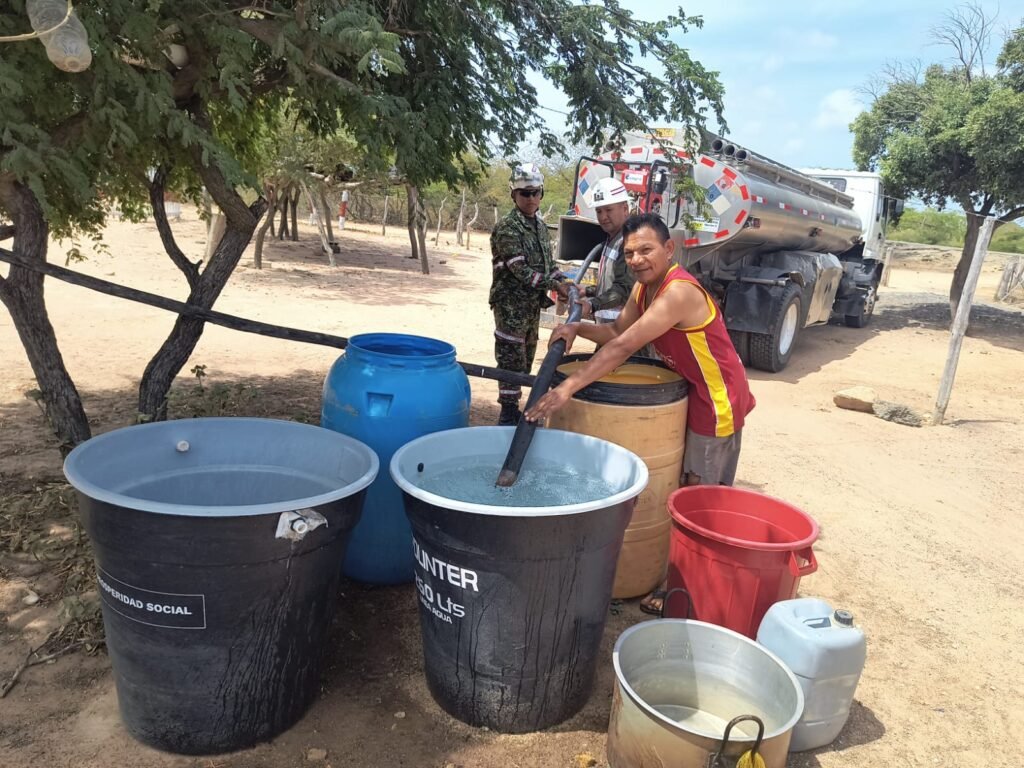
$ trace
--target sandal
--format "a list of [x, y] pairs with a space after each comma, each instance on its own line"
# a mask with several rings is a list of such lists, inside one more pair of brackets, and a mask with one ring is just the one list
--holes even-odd
[[656, 589], [642, 599], [639, 604], [640, 610], [651, 615], [661, 616], [665, 598], [667, 593], [665, 589]]

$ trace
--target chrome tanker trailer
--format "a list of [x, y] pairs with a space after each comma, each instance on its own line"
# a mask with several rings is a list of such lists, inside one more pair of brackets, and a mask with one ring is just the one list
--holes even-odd
[[[885, 223], [897, 202], [884, 197], [878, 175], [838, 171], [823, 172], [820, 178], [791, 169], [714, 135], [705, 135], [700, 154], [689, 158], [675, 132], [670, 135], [629, 135], [622, 151], [579, 159], [570, 213], [559, 220], [559, 260], [579, 260], [604, 238], [586, 192], [597, 179], [614, 175], [626, 185], [636, 211], [660, 213], [672, 232], [679, 263], [691, 271], [718, 300], [727, 326], [743, 362], [760, 370], [778, 371], [786, 366], [801, 329], [837, 318], [852, 327], [863, 327], [872, 315], [883, 264]], [[679, 173], [687, 173], [705, 191], [703, 209], [677, 194]], [[858, 196], [839, 191], [848, 178], [856, 177]]]

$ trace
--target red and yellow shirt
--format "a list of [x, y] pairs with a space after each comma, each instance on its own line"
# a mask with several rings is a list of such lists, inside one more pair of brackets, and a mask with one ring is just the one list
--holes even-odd
[[[700, 325], [688, 328], [675, 326], [653, 341], [657, 353], [665, 363], [689, 382], [688, 428], [703, 436], [727, 437], [741, 430], [746, 416], [755, 406], [743, 365], [736, 352], [716, 303], [693, 276], [680, 267], [674, 266], [667, 274], [652, 302], [674, 282], [687, 282], [696, 286], [704, 295], [711, 316]], [[646, 311], [646, 286], [641, 285], [634, 295], [641, 315]]]

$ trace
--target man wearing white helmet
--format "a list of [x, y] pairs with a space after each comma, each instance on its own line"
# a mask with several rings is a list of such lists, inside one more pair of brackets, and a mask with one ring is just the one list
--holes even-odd
[[[554, 265], [548, 228], [537, 214], [543, 195], [544, 178], [538, 166], [532, 163], [522, 163], [514, 166], [510, 180], [510, 192], [515, 208], [496, 225], [490, 239], [492, 254], [492, 283], [489, 299], [495, 322], [495, 358], [500, 369], [530, 374], [536, 351], [541, 310], [553, 304], [546, 294], [553, 289], [563, 296], [567, 295], [564, 276]], [[498, 425], [509, 426], [518, 423], [521, 413], [519, 407], [521, 388], [501, 381], [499, 385], [499, 401], [501, 409]]]
[[592, 317], [596, 311], [621, 308], [629, 297], [635, 280], [622, 255], [622, 227], [629, 215], [629, 197], [625, 186], [615, 177], [601, 179], [594, 184], [588, 196], [588, 205], [596, 210], [598, 223], [607, 236], [600, 259], [596, 286], [588, 286], [585, 299], [582, 303], [584, 317]]

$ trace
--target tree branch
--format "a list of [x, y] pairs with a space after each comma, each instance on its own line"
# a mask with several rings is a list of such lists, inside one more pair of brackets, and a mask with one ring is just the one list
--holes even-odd
[[1013, 209], [999, 218], [999, 223], [1009, 223], [1020, 217], [1024, 216], [1024, 206], [1020, 206]]
[[356, 85], [349, 80], [338, 75], [317, 62], [308, 62], [307, 65], [311, 71], [328, 79], [350, 92], [362, 94], [362, 92]]
[[952, 11], [947, 12], [942, 23], [934, 26], [929, 30], [934, 43], [951, 47], [955, 53], [956, 58], [962, 66], [967, 83], [971, 83], [978, 69], [981, 76], [985, 76], [985, 57], [996, 19], [988, 15], [977, 0], [973, 0]]
[[283, 32], [284, 26], [282, 22], [273, 21], [243, 17], [236, 17], [234, 20], [238, 28], [255, 39], [273, 48], [273, 46], [277, 37]]
[[[225, 214], [229, 223], [250, 225], [255, 228], [259, 218], [254, 212], [257, 205], [262, 213], [264, 202], [261, 196], [251, 207], [246, 205], [234, 188], [230, 185], [221, 169], [217, 166], [215, 158], [211, 155], [209, 165], [203, 162], [203, 148], [197, 144], [190, 147], [193, 168], [200, 177], [210, 195]], [[194, 108], [193, 115], [195, 122], [208, 134], [212, 133], [209, 117], [201, 103]]]
[[[273, 48], [278, 36], [283, 33], [284, 26], [281, 22], [242, 18], [236, 18], [237, 27], [255, 39]], [[347, 90], [354, 93], [361, 93], [360, 89], [349, 80], [340, 76], [317, 62], [306, 60], [305, 65], [309, 70], [330, 80]]]
[[386, 23], [383, 26], [384, 31], [406, 37], [416, 38], [417, 37], [431, 37], [432, 33], [425, 30], [417, 30], [405, 28]]
[[0, 225], [0, 242], [14, 237], [16, 233], [16, 228], [12, 225]]
[[90, 117], [86, 112], [79, 112], [71, 116], [51, 132], [51, 144], [55, 146], [63, 147], [77, 139], [84, 128]]
[[177, 244], [167, 218], [164, 197], [166, 182], [169, 172], [165, 166], [161, 165], [156, 169], [153, 181], [148, 184], [150, 200], [154, 215], [154, 220], [167, 255], [185, 276], [190, 288], [195, 288], [200, 275], [199, 269], [202, 262], [193, 263], [186, 257]]

